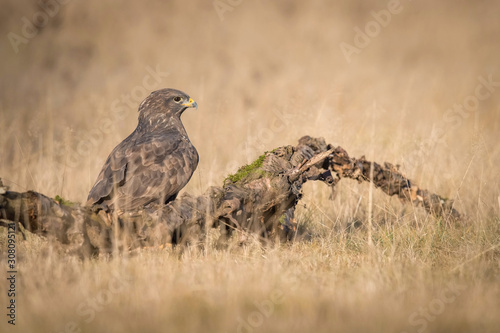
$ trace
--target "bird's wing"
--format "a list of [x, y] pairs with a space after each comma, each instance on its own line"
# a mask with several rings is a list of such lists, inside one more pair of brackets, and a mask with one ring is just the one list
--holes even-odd
[[92, 205], [101, 201], [107, 204], [118, 205], [123, 210], [133, 210], [154, 201], [163, 202], [175, 195], [185, 186], [195, 169], [198, 161], [196, 156], [196, 162], [190, 154], [189, 146], [175, 133], [164, 133], [159, 136], [141, 136], [140, 141], [126, 140], [114, 149], [104, 166], [94, 186], [89, 194], [88, 204]]
[[134, 209], [142, 206], [154, 201], [158, 203], [164, 203], [168, 200], [176, 195], [187, 183], [191, 177], [195, 169], [198, 162], [198, 158], [196, 153], [196, 161], [190, 154], [190, 150], [184, 142], [180, 141], [173, 150], [169, 148], [165, 155], [158, 155], [154, 163], [147, 165], [147, 163], [137, 165], [134, 171], [134, 177], [127, 179], [124, 185], [118, 189], [122, 201], [120, 204], [125, 206], [125, 209]]
[[134, 148], [128, 138], [123, 141], [110, 153], [98, 176], [94, 185], [90, 191], [87, 200], [87, 205], [93, 205], [110, 196], [114, 188], [119, 186], [124, 182], [128, 164], [128, 160], [130, 153], [126, 153]]

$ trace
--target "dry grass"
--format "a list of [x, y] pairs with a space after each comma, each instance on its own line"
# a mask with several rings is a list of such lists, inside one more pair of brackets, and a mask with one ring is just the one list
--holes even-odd
[[[479, 104], [476, 112], [466, 112], [455, 128], [443, 118], [447, 110], [474, 94], [480, 76], [500, 81], [498, 1], [402, 1], [403, 10], [348, 64], [340, 49], [340, 42], [353, 43], [355, 25], [361, 27], [373, 19], [369, 11], [387, 8], [387, 2], [346, 1], [342, 5], [321, 1], [243, 1], [220, 20], [211, 1], [108, 2], [91, 0], [70, 2], [32, 39], [15, 54], [7, 39], [2, 39], [0, 93], [0, 177], [15, 191], [31, 189], [77, 201], [83, 201], [109, 151], [134, 128], [147, 66], [171, 73], [154, 84], [154, 88], [174, 87], [188, 92], [199, 104], [199, 110], [183, 115], [184, 123], [201, 156], [200, 167], [185, 191], [198, 194], [265, 150], [294, 142], [304, 134], [326, 137], [326, 141], [341, 145], [352, 155], [401, 164], [406, 174], [424, 187], [456, 199], [457, 208], [469, 217], [463, 224], [449, 225], [374, 191], [372, 246], [367, 246], [368, 186], [346, 181], [340, 184], [332, 201], [328, 190], [320, 184], [307, 185], [298, 219], [313, 234], [308, 240], [263, 249], [257, 242], [218, 251], [211, 243], [202, 251], [145, 250], [134, 255], [81, 262], [61, 254], [55, 244], [32, 235], [27, 241], [18, 240], [19, 268], [18, 325], [11, 327], [2, 315], [1, 330], [25, 332], [133, 332], [196, 331], [345, 332], [494, 332], [500, 325], [500, 262], [500, 145], [500, 87]], [[40, 9], [35, 2], [4, 1], [0, 27], [5, 37], [9, 31], [21, 34], [23, 15], [29, 18]], [[0, 237], [1, 268], [5, 270], [5, 231]], [[446, 129], [438, 142], [428, 140], [434, 127]], [[410, 164], [407, 157], [421, 146], [428, 149]], [[0, 290], [1, 308], [6, 309], [6, 284], [1, 283]], [[118, 119], [112, 105], [117, 99], [125, 114]], [[129, 107], [120, 97], [135, 92]], [[104, 120], [114, 121], [110, 129], [100, 130]]]

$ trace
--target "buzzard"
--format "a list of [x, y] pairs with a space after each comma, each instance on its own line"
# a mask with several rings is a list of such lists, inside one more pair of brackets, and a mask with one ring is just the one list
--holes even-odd
[[97, 210], [121, 212], [136, 210], [153, 203], [160, 204], [165, 204], [175, 199], [178, 193], [189, 181], [198, 164], [199, 158], [197, 151], [188, 138], [187, 133], [180, 119], [183, 112], [188, 108], [197, 108], [197, 104], [184, 92], [172, 89], [162, 89], [151, 93], [139, 106], [138, 127], [110, 153], [95, 183], [88, 195], [87, 204]]

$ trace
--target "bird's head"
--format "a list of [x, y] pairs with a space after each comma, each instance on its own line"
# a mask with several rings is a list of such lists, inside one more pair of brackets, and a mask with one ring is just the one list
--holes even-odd
[[139, 105], [139, 119], [143, 118], [143, 120], [152, 120], [155, 118], [167, 119], [173, 117], [180, 117], [183, 112], [188, 108], [197, 108], [197, 103], [185, 93], [181, 91], [173, 89], [162, 89], [153, 92]]

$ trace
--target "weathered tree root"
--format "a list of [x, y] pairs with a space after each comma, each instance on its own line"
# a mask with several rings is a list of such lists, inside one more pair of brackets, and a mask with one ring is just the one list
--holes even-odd
[[61, 243], [66, 245], [69, 252], [74, 252], [84, 256], [124, 248], [130, 249], [138, 246], [197, 242], [202, 238], [207, 227], [220, 227], [223, 236], [228, 237], [235, 231], [257, 234], [264, 239], [279, 237], [291, 238], [296, 227], [293, 218], [294, 210], [302, 195], [302, 185], [309, 180], [322, 181], [333, 188], [341, 178], [350, 178], [360, 181], [369, 181], [372, 172], [374, 185], [390, 196], [397, 195], [402, 201], [410, 202], [415, 206], [422, 206], [432, 215], [446, 219], [459, 219], [460, 215], [453, 207], [452, 201], [421, 189], [399, 172], [397, 167], [385, 162], [383, 166], [363, 159], [350, 158], [345, 150], [325, 143], [324, 139], [307, 137], [300, 138], [298, 146], [284, 146], [265, 153], [252, 164], [242, 167], [237, 173], [226, 178], [223, 187], [210, 187], [204, 195], [197, 197], [186, 194], [166, 205], [146, 208], [140, 211], [125, 213], [119, 216], [108, 215], [103, 212], [96, 214], [88, 207], [53, 199], [32, 191], [21, 193], [9, 191], [0, 183], [0, 214], [4, 223], [19, 223], [27, 230], [36, 234], [54, 237]]

